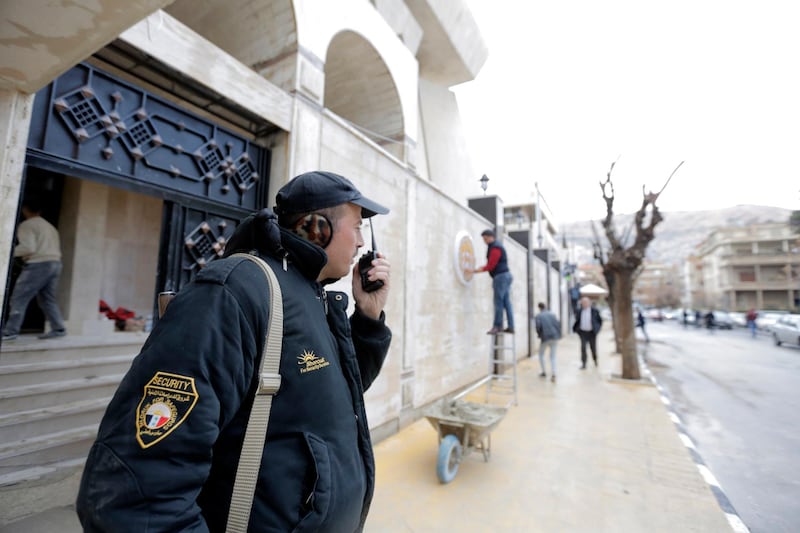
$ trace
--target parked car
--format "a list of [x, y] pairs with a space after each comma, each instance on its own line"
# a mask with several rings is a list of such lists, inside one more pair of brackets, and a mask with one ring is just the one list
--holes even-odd
[[728, 312], [729, 315], [735, 326], [740, 327], [747, 327], [746, 313], [740, 312]]
[[800, 346], [800, 315], [794, 314], [782, 316], [775, 324], [771, 326], [771, 331], [775, 344], [779, 346], [784, 343], [788, 345]]
[[788, 311], [759, 311], [756, 321], [757, 328], [769, 332], [771, 331], [771, 327], [781, 318], [789, 314]]
[[663, 321], [664, 317], [662, 311], [657, 308], [652, 308], [645, 311], [645, 315], [648, 320], [659, 322]]
[[714, 321], [713, 326], [718, 329], [725, 329], [729, 330], [733, 329], [734, 322], [729, 313], [724, 311], [712, 311], [714, 316]]

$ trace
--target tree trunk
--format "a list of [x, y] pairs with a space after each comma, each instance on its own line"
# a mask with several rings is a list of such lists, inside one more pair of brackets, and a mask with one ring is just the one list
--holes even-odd
[[632, 303], [633, 281], [633, 272], [625, 270], [614, 272], [615, 280], [614, 286], [616, 290], [615, 299], [617, 310], [617, 314], [615, 318], [615, 329], [619, 336], [620, 346], [620, 352], [622, 359], [622, 378], [636, 380], [641, 378], [637, 355]]
[[607, 301], [611, 312], [615, 343], [615, 353], [621, 353], [622, 344], [617, 325], [618, 321], [618, 315], [616, 303], [618, 301], [615, 296], [616, 292], [615, 287], [615, 279], [614, 275], [611, 271], [607, 271], [604, 267], [603, 274], [609, 290], [607, 297]]

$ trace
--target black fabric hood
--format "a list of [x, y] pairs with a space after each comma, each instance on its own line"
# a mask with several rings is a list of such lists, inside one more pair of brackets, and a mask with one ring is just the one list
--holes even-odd
[[[225, 247], [224, 258], [239, 252], [250, 253], [254, 250], [263, 255], [267, 255], [281, 260], [285, 258], [292, 263], [309, 279], [316, 280], [322, 269], [327, 263], [327, 255], [322, 248], [303, 239], [279, 226], [277, 217], [271, 209], [265, 208], [246, 217], [237, 227]], [[325, 280], [328, 282], [337, 280]]]

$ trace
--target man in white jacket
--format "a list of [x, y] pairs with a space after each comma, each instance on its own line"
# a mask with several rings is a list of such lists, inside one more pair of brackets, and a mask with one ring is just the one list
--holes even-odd
[[21, 257], [26, 263], [17, 279], [10, 300], [9, 312], [2, 336], [3, 341], [17, 339], [28, 304], [35, 297], [51, 327], [50, 331], [38, 336], [41, 339], [66, 336], [62, 315], [56, 301], [56, 292], [62, 268], [60, 242], [58, 230], [41, 216], [41, 208], [35, 200], [29, 199], [24, 202], [22, 209], [24, 220], [19, 226], [17, 232], [18, 243], [14, 250], [13, 257]]

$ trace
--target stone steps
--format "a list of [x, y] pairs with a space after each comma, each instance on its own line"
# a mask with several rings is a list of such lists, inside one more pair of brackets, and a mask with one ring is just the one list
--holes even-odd
[[8, 442], [40, 436], [48, 433], [65, 431], [72, 428], [99, 423], [111, 398], [111, 395], [84, 400], [80, 400], [48, 407], [30, 409], [26, 411], [20, 411], [0, 414], [0, 442]]
[[61, 404], [69, 403], [85, 399], [112, 395], [124, 374], [108, 375], [46, 383], [41, 383], [7, 388], [0, 390], [0, 416], [18, 411], [27, 411], [33, 409], [42, 409]]
[[12, 477], [16, 473], [26, 470], [30, 472], [62, 463], [72, 463], [85, 458], [96, 436], [98, 424], [80, 427], [35, 437], [7, 442], [0, 444], [0, 476]]
[[21, 336], [17, 341], [4, 343], [0, 355], [0, 488], [25, 486], [30, 483], [47, 485], [47, 479], [59, 479], [80, 469], [93, 442], [102, 416], [119, 383], [146, 339], [146, 334], [115, 334], [108, 337], [67, 337], [41, 341], [32, 336]]
[[89, 380], [105, 375], [123, 374], [127, 371], [134, 356], [126, 354], [122, 355], [61, 360], [43, 362], [10, 364], [0, 365], [0, 392], [4, 389], [59, 381], [80, 380]]

